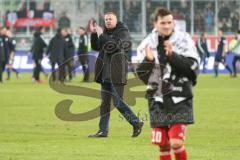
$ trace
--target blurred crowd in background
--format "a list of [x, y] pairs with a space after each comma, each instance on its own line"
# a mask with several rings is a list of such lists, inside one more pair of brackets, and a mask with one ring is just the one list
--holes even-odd
[[204, 31], [211, 35], [217, 35], [217, 29], [221, 28], [225, 34], [231, 35], [239, 29], [240, 17], [240, 0], [171, 0], [101, 0], [103, 1], [95, 0], [26, 0], [0, 0], [0, 25], [9, 27], [16, 36], [16, 40], [23, 44], [16, 46], [22, 50], [31, 46], [29, 44], [32, 39], [32, 34], [37, 27], [44, 26], [50, 38], [56, 31], [60, 27], [68, 27], [72, 30], [73, 36], [77, 34], [77, 30], [79, 26], [83, 26], [87, 28], [90, 19], [94, 18], [100, 25], [103, 25], [103, 16], [105, 11], [115, 11], [118, 15], [120, 20], [126, 23], [132, 35], [133, 43], [137, 43], [148, 33], [152, 30], [152, 12], [158, 7], [164, 7], [168, 8], [172, 11], [177, 24], [180, 28], [187, 31], [192, 35], [199, 35]]

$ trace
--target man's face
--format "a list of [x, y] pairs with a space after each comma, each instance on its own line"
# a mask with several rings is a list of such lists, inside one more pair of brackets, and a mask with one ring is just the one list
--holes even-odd
[[82, 35], [86, 32], [84, 30], [80, 28], [79, 30], [79, 34]]
[[205, 31], [203, 34], [203, 38], [206, 39], [207, 37], [207, 33]]
[[172, 33], [174, 29], [174, 25], [173, 16], [171, 15], [166, 15], [168, 16], [161, 17], [159, 16], [157, 21], [155, 22], [155, 26], [159, 34], [163, 36], [168, 36]]
[[43, 28], [39, 31], [42, 33], [45, 33], [45, 28]]
[[218, 37], [222, 37], [223, 34], [221, 30], [218, 30]]
[[117, 23], [117, 17], [115, 15], [111, 14], [106, 14], [104, 17], [105, 21], [105, 25], [107, 29], [111, 29], [116, 27]]
[[61, 30], [61, 35], [65, 37], [67, 34], [66, 30], [64, 29]]

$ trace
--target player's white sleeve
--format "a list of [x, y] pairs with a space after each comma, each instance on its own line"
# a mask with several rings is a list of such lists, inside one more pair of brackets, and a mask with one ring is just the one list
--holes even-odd
[[137, 52], [136, 61], [137, 63], [141, 63], [145, 57], [146, 56], [145, 51], [145, 47], [148, 43], [148, 37], [146, 37], [140, 44], [137, 48]]

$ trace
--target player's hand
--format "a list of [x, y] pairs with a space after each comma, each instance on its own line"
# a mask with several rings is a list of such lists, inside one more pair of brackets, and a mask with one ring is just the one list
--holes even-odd
[[103, 29], [99, 26], [96, 26], [96, 31], [99, 37], [103, 32]]
[[145, 51], [146, 57], [149, 61], [153, 61], [154, 59], [154, 55], [152, 50], [150, 46], [148, 45], [150, 44], [147, 44], [144, 49]]
[[173, 56], [172, 55], [172, 51], [173, 53], [172, 48], [172, 43], [168, 40], [164, 42], [164, 48], [166, 52], [166, 56], [169, 57]]

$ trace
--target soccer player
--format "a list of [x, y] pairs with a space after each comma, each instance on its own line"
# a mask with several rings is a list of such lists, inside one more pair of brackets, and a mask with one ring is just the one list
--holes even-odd
[[4, 38], [2, 34], [3, 27], [0, 27], [0, 84], [3, 83], [2, 77], [2, 73], [3, 73], [6, 61], [4, 45]]
[[7, 71], [7, 80], [10, 80], [11, 71], [15, 72], [16, 74], [16, 78], [19, 79], [19, 72], [13, 67], [14, 59], [15, 51], [16, 41], [12, 36], [12, 32], [10, 30], [6, 30], [5, 34], [8, 39], [8, 43], [4, 45], [7, 45], [8, 59], [6, 67]]
[[[64, 83], [65, 77], [65, 66], [63, 65], [64, 61], [64, 56], [65, 42], [64, 38], [61, 34], [61, 29], [58, 29], [56, 34], [55, 35], [50, 41], [46, 54], [49, 55], [49, 58], [51, 62], [52, 74], [52, 80], [55, 81], [59, 80], [62, 83]], [[57, 63], [59, 71], [58, 78], [56, 78], [56, 75], [55, 66]]]
[[232, 75], [232, 71], [228, 64], [227, 65], [226, 59], [226, 55], [225, 55], [227, 51], [226, 40], [224, 36], [223, 35], [223, 31], [220, 29], [218, 29], [218, 44], [217, 51], [215, 57], [214, 65], [215, 77], [218, 77], [218, 67], [219, 63], [222, 63], [229, 72], [230, 74], [231, 77]]
[[80, 34], [79, 40], [78, 57], [80, 63], [81, 63], [84, 75], [83, 82], [87, 82], [89, 78], [88, 62], [88, 58], [87, 53], [88, 53], [87, 48], [88, 50], [88, 41], [86, 31], [87, 30], [83, 27], [79, 27], [79, 36]]
[[43, 56], [44, 48], [48, 47], [47, 46], [47, 44], [44, 39], [43, 34], [45, 31], [44, 27], [40, 27], [34, 34], [34, 38], [32, 48], [31, 47], [32, 55], [33, 55], [32, 58], [34, 62], [35, 66], [33, 72], [33, 76], [34, 80], [38, 83], [42, 83], [42, 81], [40, 79], [40, 72], [43, 71], [41, 64], [41, 63]]
[[[152, 143], [160, 148], [160, 160], [171, 160], [172, 158], [171, 151], [173, 151], [176, 160], [187, 160], [187, 154], [184, 143], [187, 126], [194, 123], [193, 112], [193, 99], [192, 86], [196, 85], [197, 76], [199, 65], [199, 57], [194, 43], [189, 34], [180, 30], [174, 29], [174, 22], [172, 13], [169, 10], [160, 8], [156, 10], [154, 18], [154, 30], [142, 41], [137, 50], [138, 52], [139, 61], [142, 62], [137, 70], [140, 79], [142, 79], [147, 86], [147, 92], [148, 104], [150, 115], [150, 122], [152, 130]], [[164, 94], [162, 88], [162, 80], [165, 73], [162, 73], [162, 69], [164, 63], [169, 65], [170, 69], [170, 76], [169, 81], [173, 86], [172, 91]]]
[[206, 71], [206, 66], [208, 59], [210, 55], [209, 50], [208, 52], [207, 41], [207, 33], [205, 32], [203, 32], [197, 42], [197, 48], [199, 55], [201, 59], [200, 65], [202, 62], [203, 64], [203, 68], [202, 72], [205, 73]]

